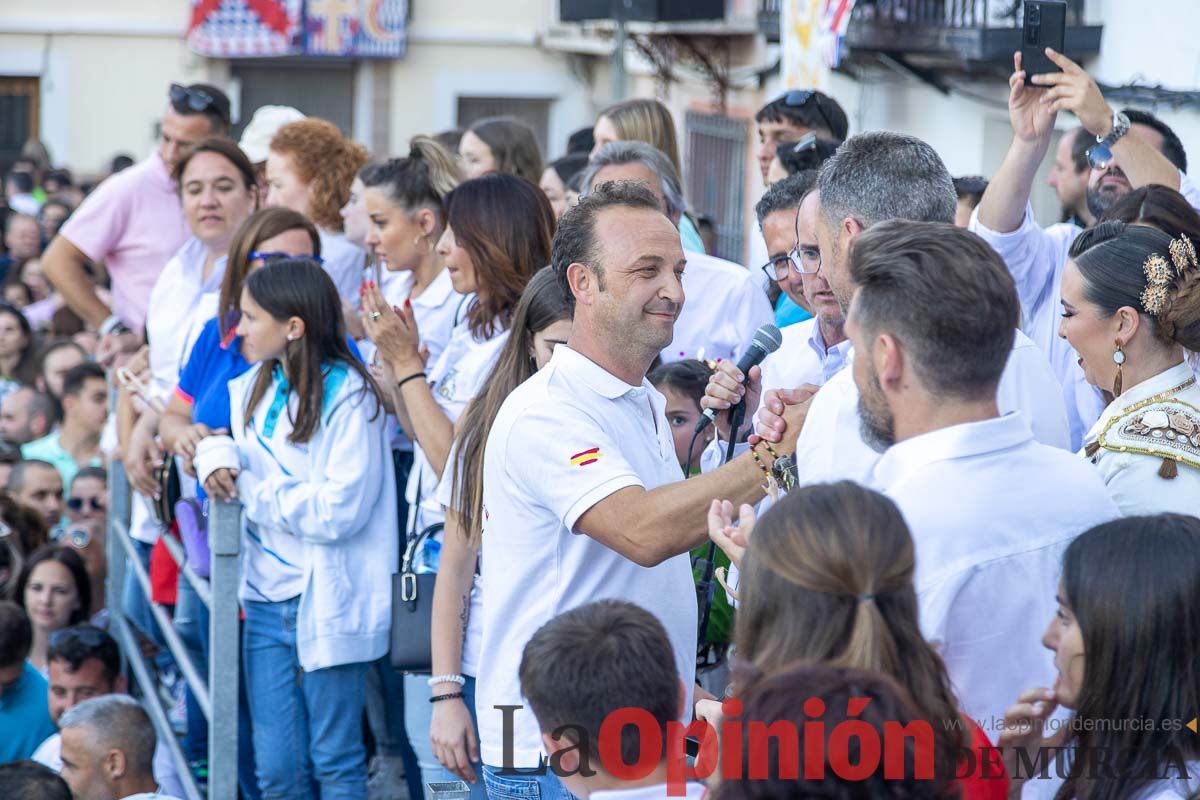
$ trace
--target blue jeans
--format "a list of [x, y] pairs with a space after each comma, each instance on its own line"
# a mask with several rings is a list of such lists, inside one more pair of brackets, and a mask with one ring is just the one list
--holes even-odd
[[[406, 700], [405, 723], [420, 766], [423, 792], [424, 797], [428, 799], [430, 794], [424, 785], [429, 783], [460, 781], [459, 777], [444, 767], [434, 756], [430, 734], [433, 705], [429, 701], [432, 692], [424, 675], [404, 675], [404, 683]], [[479, 735], [475, 707], [475, 679], [468, 676], [462, 690], [464, 696], [463, 701], [470, 711], [475, 727], [476, 741]], [[481, 777], [473, 784], [469, 784], [472, 800], [487, 800], [488, 795]], [[473, 765], [476, 775], [480, 775], [482, 765], [478, 762]]]
[[366, 796], [367, 772], [362, 726], [368, 662], [352, 663], [306, 672], [301, 669], [298, 658], [296, 629], [299, 597], [276, 603], [246, 601], [243, 655], [252, 723], [258, 783], [264, 800], [360, 800]]
[[502, 775], [499, 768], [484, 765], [483, 770], [488, 796], [492, 800], [576, 800], [575, 796], [570, 792], [556, 775], [547, 767], [544, 775]]

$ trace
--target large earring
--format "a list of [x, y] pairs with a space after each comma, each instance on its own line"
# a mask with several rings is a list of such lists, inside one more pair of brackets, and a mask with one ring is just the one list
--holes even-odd
[[1117, 371], [1113, 386], [1113, 394], [1114, 398], [1121, 395], [1123, 386], [1123, 381], [1122, 368], [1126, 360], [1126, 356], [1119, 341], [1115, 344], [1115, 350], [1112, 357], [1114, 362], [1117, 366]]

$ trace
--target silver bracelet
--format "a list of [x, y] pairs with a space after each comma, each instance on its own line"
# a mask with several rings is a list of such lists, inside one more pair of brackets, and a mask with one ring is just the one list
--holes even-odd
[[427, 680], [427, 686], [432, 687], [441, 683], [452, 683], [461, 686], [465, 685], [465, 677], [459, 674], [450, 674], [432, 677]]

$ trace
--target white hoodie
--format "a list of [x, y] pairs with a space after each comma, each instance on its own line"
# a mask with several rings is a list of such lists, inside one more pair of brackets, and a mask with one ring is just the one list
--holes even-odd
[[[231, 433], [239, 449], [242, 468], [236, 483], [244, 511], [244, 559], [264, 550], [261, 541], [285, 543], [299, 580], [294, 584], [299, 591], [297, 642], [300, 664], [305, 671], [379, 659], [387, 652], [391, 612], [391, 576], [398, 569], [399, 545], [394, 470], [387, 443], [386, 415], [364, 388], [363, 378], [343, 363], [326, 368], [325, 397], [320, 424], [307, 444], [288, 443], [299, 396], [283, 387], [278, 369], [247, 427], [244, 417], [246, 401], [262, 365], [230, 381]], [[265, 574], [272, 568], [270, 559], [260, 555], [258, 565], [243, 564], [241, 599], [263, 600], [247, 587], [247, 571]]]

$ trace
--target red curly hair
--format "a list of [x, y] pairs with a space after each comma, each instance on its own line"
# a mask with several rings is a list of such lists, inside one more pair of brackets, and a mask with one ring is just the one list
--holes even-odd
[[276, 132], [269, 145], [271, 151], [290, 157], [293, 167], [301, 181], [311, 184], [309, 217], [320, 228], [341, 232], [344, 226], [339, 210], [348, 202], [352, 182], [357, 173], [368, 162], [369, 154], [366, 148], [344, 136], [334, 124], [323, 119], [309, 118], [284, 125]]

